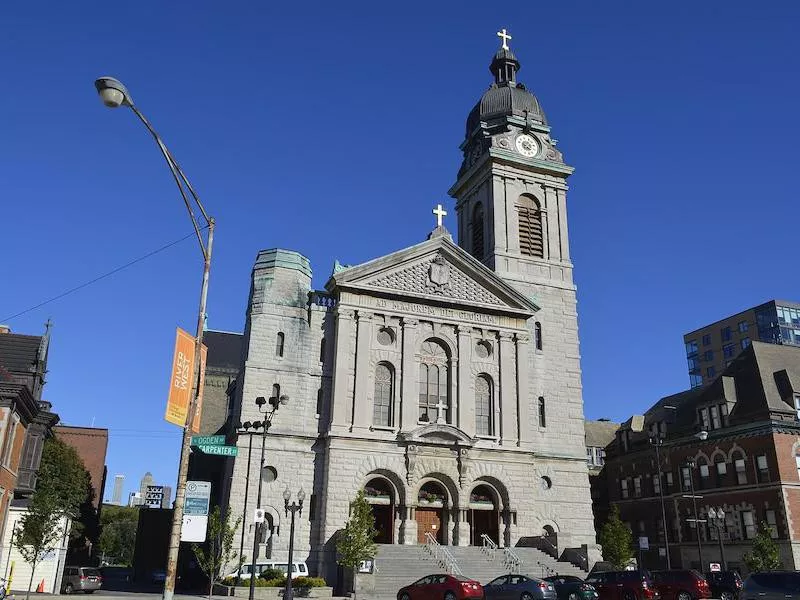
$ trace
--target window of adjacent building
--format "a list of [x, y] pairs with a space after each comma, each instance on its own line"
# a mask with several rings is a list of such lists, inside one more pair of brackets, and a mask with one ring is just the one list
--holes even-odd
[[690, 373], [690, 384], [692, 388], [698, 387], [702, 385], [703, 383], [703, 378], [701, 374], [692, 373], [691, 375]]
[[716, 482], [718, 487], [723, 485], [725, 477], [727, 473], [727, 467], [726, 463], [722, 457], [718, 456], [715, 460], [716, 474]]
[[43, 435], [31, 432], [29, 429], [28, 432], [25, 448], [23, 456], [19, 466], [20, 469], [36, 470], [39, 463], [42, 450]]
[[697, 354], [698, 350], [697, 340], [691, 340], [685, 343], [687, 358]]
[[744, 539], [753, 539], [756, 534], [756, 530], [754, 520], [754, 516], [752, 511], [743, 511], [739, 514], [741, 515], [742, 532]]
[[728, 415], [728, 409], [727, 404], [720, 404], [719, 406], [720, 412], [721, 417], [722, 415], [723, 421]]
[[687, 361], [688, 367], [690, 372], [697, 372], [700, 367], [700, 362], [696, 355], [688, 358]]
[[748, 331], [748, 322], [743, 320], [738, 323], [738, 329], [740, 333], [743, 333]]
[[743, 337], [740, 342], [742, 350], [744, 350], [748, 348], [751, 344], [749, 337]]
[[477, 203], [474, 208], [472, 222], [472, 252], [473, 256], [479, 259], [483, 259], [485, 253], [484, 234], [484, 212], [482, 203]]
[[634, 490], [634, 496], [637, 497], [641, 497], [642, 490], [641, 487], [641, 478], [642, 477], [638, 476], [633, 478]]
[[378, 426], [389, 427], [392, 425], [392, 405], [394, 381], [394, 373], [390, 364], [384, 363], [380, 363], [376, 366], [375, 375], [374, 404], [373, 417], [373, 423]]
[[719, 407], [713, 404], [709, 409], [711, 424], [712, 429], [721, 429], [721, 419], [719, 411]]
[[587, 453], [587, 464], [591, 466], [592, 465], [594, 465], [594, 450], [596, 450], [592, 447], [588, 447], [587, 445], [586, 449]]
[[714, 354], [713, 350], [706, 350], [703, 355], [706, 362], [712, 362], [714, 359]]
[[596, 448], [596, 463], [594, 463], [598, 466], [603, 466], [605, 462], [605, 449], [603, 448]]
[[627, 479], [621, 479], [620, 481], [621, 497], [626, 500], [629, 496], [628, 485]]
[[539, 397], [538, 401], [539, 423], [540, 427], [546, 427], [546, 410], [545, 401], [544, 397]]
[[721, 337], [723, 342], [730, 341], [731, 339], [731, 328], [729, 327], [725, 327], [721, 329]]
[[715, 367], [711, 366], [706, 369], [706, 374], [707, 378], [712, 379], [715, 377], [716, 373]]
[[278, 332], [276, 339], [276, 348], [275, 353], [277, 357], [284, 357], [285, 334], [282, 332]]
[[723, 347], [723, 354], [726, 359], [730, 359], [734, 357], [735, 352], [735, 348], [734, 344], [725, 344]]
[[739, 455], [739, 457], [734, 459], [734, 465], [738, 484], [747, 484], [746, 465], [744, 458]]
[[658, 474], [652, 475], [652, 480], [653, 490], [655, 495], [660, 495], [661, 491], [661, 483], [658, 475], [656, 475]]
[[534, 328], [535, 342], [535, 346], [536, 350], [540, 351], [543, 349], [542, 328], [541, 323], [537, 321]]
[[3, 466], [10, 468], [11, 466], [11, 460], [15, 438], [17, 433], [17, 426], [20, 421], [19, 417], [14, 413], [9, 421], [8, 428], [5, 439], [5, 444], [3, 448], [2, 461]]
[[490, 436], [494, 434], [493, 417], [492, 384], [488, 375], [482, 374], [476, 380], [476, 390], [475, 394], [476, 408], [476, 431], [478, 435]]
[[440, 421], [449, 423], [449, 357], [445, 348], [437, 340], [427, 340], [422, 344], [419, 383], [419, 421], [424, 422], [435, 422]]
[[681, 483], [683, 491], [687, 491], [691, 489], [691, 471], [689, 467], [681, 467]]
[[519, 234], [520, 252], [524, 255], [543, 258], [544, 254], [544, 250], [542, 228], [542, 214], [538, 202], [532, 197], [523, 195], [518, 198], [517, 207], [519, 227]]
[[673, 484], [673, 476], [672, 472], [667, 472], [666, 475], [666, 486], [668, 491], [669, 491]]
[[709, 480], [710, 473], [710, 469], [708, 464], [703, 463], [699, 465], [699, 471], [701, 483], [702, 487], [706, 487]]
[[711, 335], [709, 334], [704, 334], [702, 337], [702, 344], [703, 346], [707, 346], [711, 344]]
[[767, 459], [766, 455], [758, 455], [756, 458], [757, 473], [758, 481], [761, 482], [769, 482], [769, 471], [768, 466]]
[[778, 538], [778, 532], [776, 514], [775, 510], [769, 509], [765, 511], [765, 517], [771, 536], [774, 540]]
[[703, 430], [708, 430], [710, 426], [709, 414], [707, 408], [702, 408], [698, 410], [698, 421], [701, 426]]
[[800, 394], [795, 394], [794, 397], [794, 402], [797, 415], [798, 419], [800, 419]]

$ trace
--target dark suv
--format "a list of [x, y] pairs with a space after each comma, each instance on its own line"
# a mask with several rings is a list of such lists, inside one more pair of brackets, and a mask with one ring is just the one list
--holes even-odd
[[603, 571], [591, 573], [586, 579], [586, 583], [593, 585], [598, 593], [600, 600], [660, 600], [660, 594], [653, 584], [650, 574], [644, 570], [632, 570], [630, 571]]
[[652, 572], [653, 583], [661, 594], [662, 600], [694, 600], [711, 598], [712, 594], [708, 582], [700, 573], [694, 570], [666, 570]]
[[745, 579], [740, 598], [744, 600], [775, 600], [800, 599], [800, 572], [794, 571], [773, 571], [769, 572], [756, 572], [751, 574]]
[[709, 584], [713, 598], [718, 598], [722, 600], [738, 600], [742, 587], [742, 579], [738, 572], [734, 571], [719, 571], [706, 573], [705, 576]]

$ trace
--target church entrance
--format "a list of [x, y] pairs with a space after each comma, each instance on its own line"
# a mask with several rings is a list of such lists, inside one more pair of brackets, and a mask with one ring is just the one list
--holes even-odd
[[470, 543], [474, 546], [481, 546], [484, 542], [483, 535], [487, 536], [496, 544], [501, 545], [500, 535], [500, 525], [499, 502], [495, 490], [486, 485], [480, 485], [471, 490], [468, 515], [467, 516], [470, 527]]
[[365, 486], [364, 490], [367, 502], [371, 505], [372, 511], [375, 521], [375, 528], [378, 533], [374, 541], [379, 544], [390, 544], [394, 543], [394, 529], [395, 499], [392, 487], [386, 479], [378, 477], [370, 480]]
[[416, 512], [416, 517], [418, 533], [418, 544], [425, 544], [427, 540], [428, 533], [440, 544], [448, 543], [446, 538], [447, 518], [446, 510], [447, 506], [447, 495], [443, 486], [436, 481], [429, 481], [422, 486], [419, 493]]

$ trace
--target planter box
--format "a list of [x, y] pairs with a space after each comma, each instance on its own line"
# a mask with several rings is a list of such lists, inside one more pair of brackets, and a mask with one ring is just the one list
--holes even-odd
[[[324, 587], [302, 588], [293, 587], [294, 596], [298, 598], [331, 598], [333, 587]], [[214, 584], [213, 595], [230, 596], [240, 598], [247, 598], [249, 595], [249, 586], [244, 586], [234, 587]], [[256, 587], [254, 591], [254, 598], [257, 600], [275, 600], [283, 597], [284, 587]]]

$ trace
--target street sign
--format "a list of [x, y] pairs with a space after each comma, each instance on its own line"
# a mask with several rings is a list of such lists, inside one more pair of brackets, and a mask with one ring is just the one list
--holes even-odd
[[215, 455], [235, 457], [238, 455], [238, 447], [234, 446], [201, 445], [197, 445], [197, 449], [206, 454]]
[[710, 571], [713, 572], [721, 572], [721, 567], [720, 563], [710, 563]]
[[206, 536], [208, 519], [208, 515], [188, 515], [184, 514], [181, 532], [181, 542], [202, 542], [206, 541]]
[[646, 536], [642, 536], [640, 537], [639, 538], [639, 549], [644, 550], [649, 550], [649, 538]]
[[226, 439], [224, 435], [209, 435], [205, 436], [191, 436], [191, 446], [203, 446], [207, 445], [214, 446], [220, 446], [225, 445], [225, 441]]
[[187, 481], [184, 509], [184, 515], [197, 516], [207, 516], [209, 511], [211, 488], [211, 482], [193, 481]]

